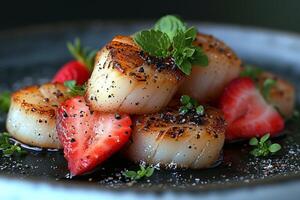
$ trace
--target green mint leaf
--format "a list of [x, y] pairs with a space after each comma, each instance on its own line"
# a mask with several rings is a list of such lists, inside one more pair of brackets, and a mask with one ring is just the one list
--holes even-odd
[[249, 142], [249, 145], [253, 146], [257, 146], [259, 141], [258, 142], [257, 138], [253, 137], [255, 138], [251, 138]]
[[265, 134], [262, 138], [261, 136], [260, 143], [262, 144], [266, 142], [270, 137], [270, 134]]
[[185, 34], [185, 36], [186, 44], [189, 45], [196, 39], [197, 33], [197, 29], [194, 27], [190, 27], [190, 28], [186, 30], [184, 34]]
[[270, 91], [272, 88], [273, 87], [276, 85], [276, 80], [268, 78], [268, 79], [265, 80], [263, 84], [262, 91], [263, 97], [268, 101], [270, 93]]
[[68, 89], [68, 93], [72, 96], [83, 96], [85, 94], [86, 90], [86, 85], [82, 85], [82, 86], [77, 85], [75, 80], [71, 80], [69, 81], [65, 81], [64, 84]]
[[178, 66], [178, 67], [184, 74], [189, 75], [190, 75], [192, 68], [191, 62], [187, 60], [182, 61], [181, 64], [178, 63], [175, 57], [175, 61]]
[[191, 99], [188, 95], [182, 95], [180, 99], [181, 104], [185, 105], [189, 103]]
[[4, 112], [8, 112], [10, 105], [10, 100], [11, 96], [10, 92], [4, 91], [6, 92], [1, 93], [0, 96], [0, 111]]
[[171, 45], [171, 42], [167, 34], [158, 30], [145, 30], [147, 31], [142, 31], [135, 34], [134, 36], [134, 40], [144, 51], [148, 53], [152, 56], [154, 56], [162, 58], [168, 57], [170, 54], [169, 49]]
[[193, 56], [191, 57], [191, 61], [193, 65], [204, 67], [208, 65], [209, 61], [207, 56], [204, 52], [200, 47], [194, 47], [195, 50]]
[[182, 32], [186, 31], [186, 27], [183, 21], [181, 21], [178, 17], [171, 15], [166, 15], [158, 20], [154, 26], [154, 29], [157, 30], [158, 30], [167, 34], [171, 40], [172, 40], [174, 36], [175, 36], [178, 31], [182, 31]]
[[194, 39], [189, 41], [189, 44], [186, 40], [186, 36], [182, 31], [178, 31], [176, 35], [174, 36], [173, 41], [173, 56], [175, 60], [176, 65], [186, 74], [189, 75], [191, 72], [192, 68], [192, 64], [194, 64], [202, 66], [207, 66], [208, 64], [208, 58], [199, 47], [192, 46], [192, 42]]
[[134, 35], [134, 41], [140, 46], [142, 50], [148, 53], [149, 55], [154, 56], [161, 58], [171, 57], [174, 59], [177, 66], [184, 74], [189, 75], [192, 69], [192, 65], [201, 66], [208, 66], [208, 57], [204, 53], [202, 49], [193, 45], [193, 41], [194, 41], [197, 35], [197, 30], [193, 27], [187, 28], [183, 22], [178, 18], [172, 15], [168, 15], [161, 18], [155, 25], [153, 29], [142, 31]]
[[176, 50], [177, 52], [177, 54], [182, 53], [184, 48], [187, 46], [186, 43], [185, 39], [185, 35], [183, 31], [178, 31], [174, 37], [173, 40], [173, 50]]
[[69, 51], [74, 57], [77, 61], [81, 62], [83, 65], [87, 67], [87, 68], [90, 72], [92, 71], [94, 66], [95, 56], [97, 51], [95, 50], [89, 50], [88, 48], [82, 47], [81, 42], [79, 38], [76, 38], [73, 43], [71, 42], [67, 42], [67, 47]]
[[248, 77], [254, 80], [258, 78], [257, 77], [264, 71], [262, 69], [249, 65], [248, 64], [240, 74], [241, 77]]
[[195, 49], [193, 48], [186, 47], [184, 48], [182, 53], [184, 57], [189, 58], [193, 56], [195, 52]]
[[275, 153], [279, 151], [280, 149], [281, 151], [281, 145], [280, 145], [276, 143], [275, 143], [271, 145], [270, 145], [268, 149], [271, 153]]

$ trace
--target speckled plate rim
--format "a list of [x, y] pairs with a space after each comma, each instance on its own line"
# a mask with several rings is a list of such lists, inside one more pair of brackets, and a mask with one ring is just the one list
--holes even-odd
[[[279, 63], [287, 63], [291, 65], [298, 66], [296, 70], [300, 70], [300, 56], [296, 56], [297, 52], [300, 52], [300, 35], [295, 33], [252, 27], [237, 26], [235, 25], [221, 24], [199, 23], [192, 22], [191, 24], [196, 24], [203, 32], [210, 33], [225, 41], [231, 40], [237, 36], [234, 34], [240, 34], [249, 36], [249, 41], [251, 41], [251, 34], [260, 34], [260, 41], [255, 44], [259, 46], [265, 44], [280, 45], [280, 51], [274, 52], [280, 56], [281, 51], [286, 51], [291, 52], [291, 56], [283, 57], [279, 57]], [[0, 194], [0, 197], [7, 197], [3, 195], [11, 195], [10, 189], [15, 189], [16, 184], [21, 184], [20, 191], [22, 190], [22, 187], [43, 185], [45, 188], [48, 184], [48, 190], [55, 194], [56, 188], [64, 188], [64, 190], [59, 192], [71, 194], [73, 189], [80, 189], [85, 192], [94, 191], [99, 194], [112, 194], [116, 195], [120, 198], [125, 199], [129, 197], [123, 194], [139, 195], [136, 196], [154, 193], [157, 195], [164, 196], [163, 194], [168, 194], [183, 193], [178, 190], [167, 191], [163, 192], [157, 186], [150, 189], [142, 189], [143, 194], [139, 194], [141, 189], [136, 190], [133, 186], [129, 192], [127, 188], [113, 189], [102, 188], [98, 186], [96, 187], [91, 184], [79, 182], [68, 183], [42, 180], [38, 178], [33, 178], [19, 179], [16, 177], [5, 175], [0, 175], [0, 188], [3, 188], [4, 193]], [[238, 183], [223, 184], [213, 185], [210, 187], [205, 186], [204, 189], [197, 191], [186, 190], [191, 198], [196, 195], [206, 195], [214, 193], [218, 190], [218, 194], [237, 191], [242, 190], [247, 190], [251, 191], [255, 190], [259, 190], [263, 187], [268, 187], [275, 192], [273, 188], [277, 188], [276, 191], [281, 191], [283, 194], [287, 187], [291, 188], [300, 186], [300, 175], [291, 173], [284, 176], [277, 176], [270, 178], [266, 178], [262, 180], [242, 184]], [[81, 22], [63, 22], [54, 24], [17, 28], [0, 32], [0, 37], [4, 37], [8, 35], [29, 34], [33, 32], [43, 32], [54, 28], [63, 30], [66, 26], [68, 27], [81, 25], [106, 24], [126, 24], [135, 23], [137, 22], [123, 21], [83, 21]], [[254, 52], [249, 53], [245, 47], [244, 42], [237, 41], [229, 44], [239, 54], [244, 53], [249, 55], [248, 57], [250, 60]], [[147, 22], [139, 22], [136, 24], [150, 24]], [[263, 54], [260, 56], [270, 56], [267, 54]], [[270, 44], [270, 35], [272, 35], [272, 39]], [[300, 192], [300, 191], [294, 189], [294, 192]], [[220, 29], [222, 29], [222, 34], [220, 35]], [[299, 93], [297, 99], [299, 103]]]

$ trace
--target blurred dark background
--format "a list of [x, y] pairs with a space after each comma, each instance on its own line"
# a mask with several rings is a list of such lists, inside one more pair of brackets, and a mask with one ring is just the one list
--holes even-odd
[[230, 23], [256, 26], [300, 32], [300, 1], [298, 0], [211, 0], [150, 0], [146, 1], [138, 0], [133, 1], [125, 0], [121, 1], [111, 0], [99, 0], [95, 1], [91, 0], [55, 1], [48, 1], [42, 0], [38, 1], [22, 0], [24, 1], [11, 0], [9, 1], [1, 0], [0, 13], [0, 29], [8, 29], [16, 27], [55, 22], [97, 19], [105, 20], [114, 19], [114, 20], [155, 19], [165, 14], [177, 14], [185, 19], [225, 23]]

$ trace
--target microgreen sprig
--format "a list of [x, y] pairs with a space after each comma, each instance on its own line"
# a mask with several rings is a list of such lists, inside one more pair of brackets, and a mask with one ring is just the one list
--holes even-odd
[[259, 75], [263, 72], [263, 70], [254, 66], [250, 65], [246, 65], [242, 72], [240, 74], [241, 77], [248, 77], [254, 80], [256, 80]]
[[79, 38], [76, 38], [73, 43], [71, 42], [67, 42], [67, 47], [70, 52], [75, 58], [76, 60], [80, 62], [87, 67], [89, 71], [92, 71], [94, 66], [94, 62], [95, 56], [97, 51], [93, 50], [89, 50], [88, 48], [82, 47], [81, 42]]
[[0, 111], [3, 112], [8, 112], [10, 105], [10, 100], [11, 96], [10, 92], [4, 91], [6, 92], [1, 93], [0, 96]]
[[249, 153], [252, 155], [256, 157], [261, 157], [267, 156], [271, 154], [275, 154], [277, 152], [281, 149], [281, 145], [277, 143], [273, 143], [269, 140], [270, 136], [270, 134], [266, 134], [258, 140], [256, 137], [251, 138], [249, 142], [249, 145], [254, 146], [254, 149]]
[[[259, 77], [263, 72], [263, 70], [254, 66], [250, 65], [247, 65], [244, 69], [240, 74], [241, 77], [248, 77], [250, 78], [258, 84], [258, 81]], [[266, 78], [262, 84], [263, 85], [257, 85], [257, 87], [259, 87], [261, 93], [266, 101], [269, 101], [271, 89], [276, 85], [276, 80], [271, 78]]]
[[152, 176], [155, 170], [155, 168], [153, 167], [149, 167], [151, 166], [146, 167], [142, 165], [140, 165], [140, 169], [136, 171], [128, 171], [128, 170], [124, 172], [123, 173], [124, 176], [131, 179], [132, 180], [138, 180], [145, 177], [149, 177]]
[[208, 58], [200, 47], [193, 45], [193, 42], [196, 38], [197, 32], [196, 28], [192, 27], [188, 28], [183, 21], [181, 21], [178, 17], [171, 15], [167, 15], [158, 20], [153, 29], [145, 30], [139, 32], [134, 35], [134, 41], [140, 46], [142, 50], [148, 53], [149, 55], [161, 58], [172, 57], [180, 70], [184, 73], [188, 75], [191, 73], [192, 65], [199, 66], [208, 66]]
[[194, 111], [199, 115], [203, 115], [205, 110], [204, 111], [204, 106], [198, 104], [197, 100], [196, 100], [187, 95], [183, 95], [182, 97], [181, 95], [180, 101], [182, 105], [179, 109], [179, 113], [182, 115], [184, 115], [190, 111], [196, 110]]
[[9, 157], [13, 155], [18, 155], [18, 156], [26, 154], [26, 150], [25, 152], [17, 143], [12, 144], [9, 139], [10, 137], [9, 133], [5, 132], [1, 133], [0, 134], [0, 152], [1, 152], [3, 156]]
[[76, 84], [76, 81], [75, 80], [71, 80], [69, 81], [65, 81], [64, 84], [68, 89], [68, 93], [72, 96], [83, 96], [85, 94], [86, 90], [86, 86], [85, 84], [81, 86]]
[[262, 89], [261, 90], [262, 94], [266, 101], [269, 101], [270, 92], [272, 88], [276, 85], [276, 80], [269, 78], [267, 78], [263, 83]]

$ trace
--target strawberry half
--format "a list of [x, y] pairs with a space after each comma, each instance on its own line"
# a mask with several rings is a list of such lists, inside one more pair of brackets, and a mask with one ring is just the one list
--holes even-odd
[[76, 39], [74, 43], [67, 42], [67, 46], [71, 54], [74, 56], [75, 60], [71, 61], [70, 61], [64, 65], [62, 67], [55, 75], [52, 81], [54, 83], [63, 83], [70, 80], [75, 80], [77, 84], [81, 85], [85, 83], [89, 78], [93, 69], [95, 55], [95, 51], [89, 51], [85, 48], [82, 47], [79, 39]]
[[102, 113], [95, 111], [91, 111], [87, 105], [83, 97], [76, 97], [63, 102], [57, 112], [57, 120], [56, 127], [59, 138], [64, 148], [64, 155], [68, 162], [68, 167], [72, 175], [79, 175], [88, 172], [107, 159], [122, 148], [128, 141], [131, 133], [131, 127], [132, 121], [128, 115], [122, 115]]
[[263, 97], [259, 91], [256, 87], [252, 79], [248, 78], [238, 78], [234, 80], [226, 87], [220, 100], [220, 107], [224, 114], [225, 120], [227, 121], [228, 127], [226, 133], [226, 140], [244, 139], [248, 139], [254, 137], [260, 137], [268, 133], [272, 136], [276, 135], [278, 133], [284, 129], [284, 121], [283, 119], [273, 106], [268, 104]]

